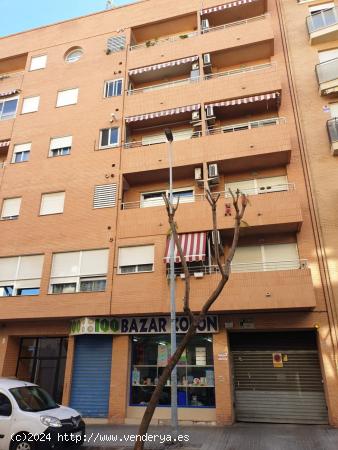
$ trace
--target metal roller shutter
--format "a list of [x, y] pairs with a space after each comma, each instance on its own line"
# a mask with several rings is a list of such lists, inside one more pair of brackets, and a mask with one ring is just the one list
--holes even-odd
[[[234, 375], [235, 401], [236, 415], [238, 421], [251, 422], [322, 424], [326, 424], [328, 420], [320, 366], [317, 351], [308, 349], [304, 350], [295, 350], [276, 347], [272, 350], [238, 350], [232, 351], [232, 356]], [[276, 367], [273, 362], [273, 354], [281, 354], [282, 358], [280, 365]]]
[[112, 352], [112, 336], [80, 336], [76, 338], [72, 381], [72, 385], [70, 406], [79, 411], [85, 417], [105, 418], [108, 416]]

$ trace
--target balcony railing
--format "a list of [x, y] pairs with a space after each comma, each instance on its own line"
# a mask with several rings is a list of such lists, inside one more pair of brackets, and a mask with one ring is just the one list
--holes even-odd
[[132, 95], [145, 92], [148, 91], [152, 91], [157, 90], [185, 85], [192, 83], [194, 83], [199, 82], [200, 78], [201, 77], [195, 77], [193, 78], [188, 78], [180, 80], [177, 80], [169, 82], [148, 86], [141, 88], [139, 88], [128, 90], [128, 95]]
[[147, 48], [152, 47], [156, 45], [160, 45], [169, 42], [175, 42], [181, 40], [183, 41], [188, 38], [191, 38], [198, 35], [198, 31], [194, 31], [192, 32], [182, 33], [162, 38], [155, 39], [151, 39], [145, 42], [139, 44], [131, 45], [130, 48], [131, 51], [143, 48]]
[[[22, 78], [24, 74], [24, 71], [18, 71], [16, 72], [1, 73], [0, 76], [0, 82], [4, 80], [9, 79], [14, 80], [12, 79]], [[0, 85], [1, 87], [1, 83]]]
[[311, 34], [317, 31], [334, 25], [338, 23], [338, 8], [334, 7], [329, 9], [323, 10], [313, 14], [307, 17], [306, 21], [309, 34]]
[[[149, 147], [149, 146], [161, 144], [167, 142], [167, 141], [163, 132], [163, 140], [155, 140], [152, 142], [137, 141], [125, 142], [123, 146], [128, 149], [130, 148], [143, 147]], [[186, 140], [202, 137], [202, 132], [200, 131], [193, 131], [192, 129], [191, 133], [187, 134], [186, 132], [179, 133], [181, 132], [174, 133], [174, 140], [179, 140], [177, 141]]]
[[262, 15], [238, 21], [225, 24], [214, 27], [206, 28], [202, 29], [201, 32], [203, 34], [220, 30], [249, 23], [257, 21], [266, 19], [266, 17], [270, 15], [267, 13]]
[[[278, 271], [285, 270], [299, 270], [308, 268], [308, 261], [305, 259], [299, 259], [295, 260], [276, 261], [262, 262], [234, 263], [231, 264], [231, 272], [234, 273], [257, 272]], [[196, 278], [201, 278], [205, 275], [209, 275], [219, 273], [219, 269], [217, 265], [203, 265], [199, 266], [193, 266], [188, 267], [189, 273], [192, 276]], [[184, 279], [184, 272], [182, 267], [178, 267], [180, 268], [175, 268], [175, 274], [180, 277]], [[167, 271], [167, 275], [169, 276], [170, 270], [168, 267]]]
[[[268, 186], [259, 188], [245, 189], [241, 190], [241, 192], [249, 196], [252, 195], [260, 195], [278, 192], [287, 191], [295, 191], [295, 183], [286, 183], [284, 184], [274, 185], [270, 187]], [[157, 198], [152, 200], [148, 200], [145, 202], [140, 201], [134, 202], [126, 202], [122, 203], [121, 208], [124, 210], [163, 206], [164, 202], [161, 198]], [[190, 197], [180, 197], [180, 204], [187, 203], [194, 203], [194, 202], [206, 200], [205, 194], [194, 194]], [[212, 192], [212, 195], [215, 199], [219, 194], [220, 198], [226, 199], [231, 197], [230, 191], [226, 190], [227, 191], [216, 192]], [[177, 196], [174, 200], [174, 203], [177, 204]]]
[[338, 118], [332, 118], [327, 121], [327, 128], [329, 136], [330, 142], [333, 143], [334, 143], [338, 142]]
[[253, 121], [224, 126], [207, 130], [207, 134], [210, 135], [225, 133], [245, 130], [258, 128], [266, 126], [277, 125], [284, 123], [286, 123], [286, 118], [282, 117], [274, 117], [276, 118], [271, 118], [255, 121]]
[[275, 62], [271, 63], [267, 63], [253, 66], [243, 67], [236, 69], [235, 69], [228, 71], [214, 73], [207, 75], [203, 76], [205, 80], [215, 79], [215, 78], [232, 76], [243, 73], [250, 72], [265, 70], [269, 69], [276, 70], [276, 66], [277, 66]]
[[338, 58], [334, 58], [334, 59], [324, 62], [320, 63], [316, 65], [316, 71], [317, 79], [319, 84], [326, 83], [334, 80], [338, 80]]

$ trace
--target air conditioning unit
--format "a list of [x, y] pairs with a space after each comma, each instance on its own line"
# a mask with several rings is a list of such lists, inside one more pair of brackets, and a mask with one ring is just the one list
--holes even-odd
[[195, 181], [203, 180], [202, 179], [202, 168], [195, 168]]
[[192, 121], [196, 121], [200, 120], [200, 112], [198, 111], [193, 111], [192, 114]]
[[203, 19], [201, 24], [202, 28], [202, 30], [208, 29], [210, 27], [209, 20], [207, 19]]
[[199, 63], [194, 63], [192, 66], [192, 71], [200, 69], [199, 68]]
[[211, 57], [209, 53], [205, 54], [203, 56], [203, 62], [205, 66], [210, 65], [211, 65]]
[[202, 278], [204, 277], [204, 273], [202, 272], [194, 272], [194, 277], [197, 278]]
[[209, 178], [217, 178], [219, 176], [218, 171], [218, 166], [215, 162], [215, 164], [209, 164], [208, 169]]

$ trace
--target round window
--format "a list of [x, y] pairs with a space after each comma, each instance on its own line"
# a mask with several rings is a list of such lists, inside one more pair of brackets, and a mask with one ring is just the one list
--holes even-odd
[[83, 50], [80, 48], [75, 48], [77, 49], [72, 49], [66, 53], [65, 57], [65, 61], [68, 63], [72, 63], [76, 62], [81, 58], [83, 54]]

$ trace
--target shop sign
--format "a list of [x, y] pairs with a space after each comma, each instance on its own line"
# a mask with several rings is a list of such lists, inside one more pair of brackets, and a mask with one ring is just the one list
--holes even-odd
[[240, 327], [240, 328], [247, 329], [255, 329], [255, 324], [253, 319], [243, 319], [239, 321]]
[[[97, 334], [111, 335], [136, 334], [170, 334], [171, 329], [170, 316], [155, 316], [153, 317], [136, 317], [117, 318], [113, 317], [95, 318], [84, 318], [73, 320], [71, 324], [71, 330], [70, 335]], [[196, 333], [218, 333], [218, 316], [208, 316], [200, 322]], [[176, 331], [180, 334], [187, 332], [190, 322], [188, 317], [182, 316], [176, 318]]]

